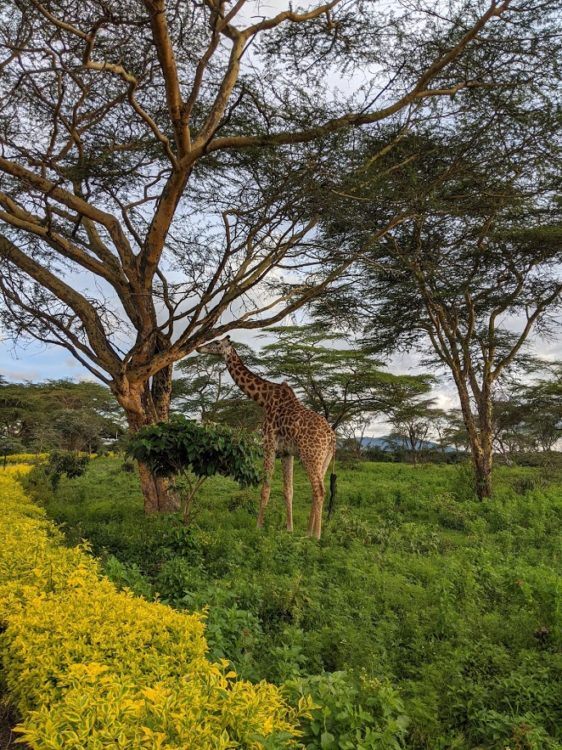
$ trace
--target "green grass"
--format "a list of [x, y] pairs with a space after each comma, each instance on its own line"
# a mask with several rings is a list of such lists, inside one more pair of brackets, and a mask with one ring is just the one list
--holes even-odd
[[202, 493], [194, 527], [186, 530], [175, 517], [145, 518], [136, 476], [122, 471], [119, 459], [96, 459], [81, 479], [63, 482], [56, 496], [40, 484], [34, 489], [53, 518], [63, 525], [71, 544], [86, 538], [114, 581], [150, 598], [157, 596], [177, 608], [198, 609], [208, 605], [208, 635], [212, 658], [229, 657], [243, 677], [286, 683], [292, 696], [309, 689], [322, 705], [305, 729], [304, 745], [312, 750], [377, 750], [405, 747], [415, 750], [476, 749], [553, 750], [562, 748], [560, 533], [562, 525], [562, 478], [533, 469], [498, 469], [494, 500], [480, 504], [472, 496], [466, 467], [364, 463], [338, 470], [338, 507], [319, 544], [304, 537], [309, 498], [308, 482], [300, 470], [295, 475], [295, 534], [283, 531], [284, 511], [279, 478], [274, 484], [264, 532], [254, 529], [258, 490], [242, 490], [222, 477], [209, 480]]

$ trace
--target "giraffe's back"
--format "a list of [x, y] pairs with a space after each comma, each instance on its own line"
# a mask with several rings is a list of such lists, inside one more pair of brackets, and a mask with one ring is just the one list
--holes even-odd
[[291, 388], [283, 383], [272, 402], [269, 410], [271, 422], [275, 432], [279, 451], [299, 455], [303, 459], [318, 455], [319, 457], [332, 454], [335, 446], [335, 434], [325, 418], [304, 406], [296, 397]]

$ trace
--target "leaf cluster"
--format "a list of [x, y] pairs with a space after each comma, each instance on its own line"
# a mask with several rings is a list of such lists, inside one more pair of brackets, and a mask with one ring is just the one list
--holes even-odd
[[219, 425], [201, 425], [192, 420], [176, 415], [167, 423], [162, 422], [142, 428], [130, 439], [127, 451], [129, 455], [148, 465], [155, 474], [164, 477], [172, 477], [188, 471], [200, 479], [219, 474], [233, 479], [243, 486], [251, 486], [259, 483], [261, 475], [256, 466], [256, 461], [259, 455], [258, 442], [254, 436]]

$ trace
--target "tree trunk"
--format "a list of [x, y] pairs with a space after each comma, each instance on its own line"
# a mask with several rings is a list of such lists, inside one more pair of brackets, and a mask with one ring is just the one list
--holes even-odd
[[478, 446], [472, 446], [473, 462], [475, 477], [475, 488], [477, 496], [481, 500], [485, 500], [490, 498], [492, 493], [492, 454], [491, 445], [487, 447], [485, 439], [480, 439]]
[[146, 514], [169, 512], [176, 512], [179, 508], [179, 502], [169, 488], [168, 480], [154, 475], [146, 464], [139, 462], [138, 466], [141, 490], [144, 498], [144, 509]]
[[[134, 434], [141, 428], [145, 426], [168, 420], [171, 389], [171, 368], [169, 373], [165, 373], [159, 378], [155, 377], [152, 383], [138, 383], [132, 384], [127, 381], [122, 381], [114, 391], [118, 401], [125, 411], [130, 433]], [[179, 499], [170, 489], [168, 480], [164, 478], [155, 476], [146, 464], [139, 462], [138, 466], [141, 490], [144, 498], [144, 509], [146, 514], [169, 512], [177, 512], [180, 507]]]
[[464, 422], [468, 434], [470, 450], [474, 473], [474, 481], [476, 494], [480, 500], [490, 499], [492, 492], [493, 437], [492, 430], [492, 410], [491, 399], [484, 394], [478, 404], [478, 414], [476, 419], [471, 407], [470, 399], [464, 383], [456, 379]]
[[488, 387], [483, 390], [482, 399], [478, 405], [479, 411], [479, 422], [480, 452], [478, 469], [476, 473], [476, 489], [479, 500], [490, 499], [492, 491], [493, 438], [492, 423], [492, 405]]

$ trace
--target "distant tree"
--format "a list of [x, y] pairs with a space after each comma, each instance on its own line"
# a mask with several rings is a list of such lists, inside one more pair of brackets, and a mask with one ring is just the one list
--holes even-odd
[[501, 399], [494, 401], [494, 447], [508, 459], [516, 454], [531, 451], [550, 452], [562, 435], [562, 368], [558, 366], [550, 367], [551, 377], [539, 378], [530, 383], [511, 383]]
[[447, 438], [447, 433], [450, 423], [449, 413], [448, 410], [444, 409], [435, 408], [431, 426], [432, 439], [434, 439], [440, 450], [444, 453], [452, 447]]
[[55, 380], [42, 383], [0, 383], [0, 435], [19, 440], [26, 449], [41, 451], [55, 448], [66, 451], [83, 451], [94, 452], [102, 446], [115, 440], [125, 430], [122, 411], [107, 388], [97, 383]]
[[521, 395], [525, 410], [525, 421], [532, 436], [539, 449], [543, 451], [550, 451], [562, 437], [562, 366], [558, 365], [554, 369], [551, 377], [539, 379], [524, 389]]
[[2, 457], [4, 469], [7, 464], [7, 456], [15, 453], [24, 452], [24, 445], [17, 439], [1, 435], [0, 436], [0, 456]]
[[70, 479], [76, 478], [82, 476], [86, 471], [89, 461], [89, 456], [80, 456], [73, 452], [65, 452], [53, 451], [49, 456], [44, 468], [46, 474], [49, 479], [53, 492], [57, 491], [61, 478], [65, 476]]
[[270, 328], [267, 333], [276, 337], [275, 341], [263, 347], [260, 353], [259, 362], [270, 378], [287, 381], [308, 406], [324, 416], [334, 429], [339, 430], [340, 434], [361, 432], [376, 415], [391, 413], [404, 397], [416, 394], [427, 393], [431, 384], [431, 378], [424, 376], [395, 375], [382, 369], [383, 364], [373, 348], [362, 347], [344, 335], [330, 332], [326, 328], [313, 323], [308, 325]]
[[30, 387], [19, 384], [12, 384], [1, 377], [0, 382], [0, 433], [3, 438], [17, 440], [28, 447], [29, 429], [29, 420], [33, 407]]
[[259, 430], [263, 422], [263, 410], [257, 403], [247, 398], [241, 397], [236, 397], [218, 403], [213, 414], [213, 421], [219, 424], [225, 425], [234, 428], [242, 429], [252, 432]]
[[452, 409], [444, 413], [446, 421], [441, 434], [441, 439], [445, 445], [453, 447], [457, 452], [470, 451], [470, 445], [468, 435], [462, 413], [459, 409]]
[[396, 447], [408, 450], [414, 463], [417, 463], [419, 454], [423, 452], [431, 435], [432, 428], [436, 420], [441, 418], [443, 412], [434, 407], [434, 399], [422, 399], [410, 396], [409, 398], [405, 398], [394, 408], [389, 416], [388, 420], [394, 429], [390, 436], [390, 440]]
[[528, 429], [527, 416], [527, 405], [518, 397], [514, 395], [493, 400], [493, 448], [499, 453], [510, 463], [515, 454], [534, 450], [534, 440]]

